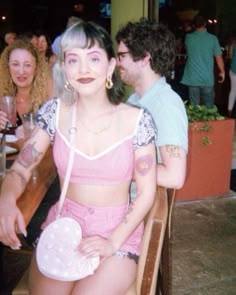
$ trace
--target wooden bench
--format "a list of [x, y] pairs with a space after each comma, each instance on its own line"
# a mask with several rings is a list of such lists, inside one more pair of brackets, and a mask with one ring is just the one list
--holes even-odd
[[[161, 290], [161, 283], [159, 286], [158, 279], [161, 275], [162, 278], [164, 268], [162, 266], [162, 273], [159, 272], [160, 266], [164, 257], [162, 255], [162, 251], [166, 232], [169, 236], [168, 223], [168, 196], [167, 189], [162, 187], [158, 187], [154, 204], [148, 215], [146, 220], [142, 251], [140, 256], [138, 265], [137, 278], [135, 282], [126, 294], [127, 295], [151, 295], [160, 294]], [[30, 270], [27, 270], [22, 277], [15, 289], [13, 290], [12, 295], [30, 295], [27, 288], [28, 272]]]

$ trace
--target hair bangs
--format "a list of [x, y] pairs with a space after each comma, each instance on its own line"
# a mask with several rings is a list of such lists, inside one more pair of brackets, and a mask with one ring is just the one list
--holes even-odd
[[[75, 24], [77, 25], [72, 26], [70, 30], [69, 30], [65, 33], [64, 34], [61, 41], [61, 47], [62, 53], [64, 53], [69, 50], [71, 50], [75, 48], [79, 48], [84, 49], [93, 47], [97, 41], [96, 42], [96, 38], [95, 34], [91, 34], [91, 30], [87, 27], [82, 26], [80, 23]], [[80, 27], [80, 30], [78, 30], [78, 27]]]

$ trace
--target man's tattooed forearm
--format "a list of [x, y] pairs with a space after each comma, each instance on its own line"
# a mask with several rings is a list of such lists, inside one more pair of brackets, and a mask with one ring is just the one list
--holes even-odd
[[166, 146], [166, 150], [170, 155], [171, 157], [176, 158], [181, 158], [180, 151], [180, 150], [179, 146], [172, 145], [168, 145]]
[[23, 187], [27, 184], [27, 182], [23, 175], [19, 172], [16, 170], [12, 170], [14, 169], [10, 170], [6, 173], [8, 174], [12, 174], [15, 175], [19, 178], [21, 183]]
[[136, 172], [141, 175], [144, 176], [149, 172], [154, 162], [153, 158], [154, 157], [150, 154], [139, 157], [136, 161], [135, 166], [135, 168]]
[[35, 146], [35, 141], [33, 144], [29, 143], [22, 149], [19, 155], [16, 160], [16, 161], [24, 167], [27, 168], [36, 163], [39, 157], [42, 153], [39, 152], [35, 149], [34, 144]]

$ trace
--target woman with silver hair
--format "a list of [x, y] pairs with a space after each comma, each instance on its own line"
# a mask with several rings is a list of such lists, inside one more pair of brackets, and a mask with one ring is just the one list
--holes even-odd
[[[60, 217], [72, 217], [80, 224], [82, 231], [82, 240], [75, 248], [83, 259], [99, 256], [100, 263], [94, 273], [81, 279], [59, 281], [44, 274], [34, 256], [31, 264], [29, 282], [30, 294], [125, 294], [129, 287], [135, 280], [143, 233], [143, 219], [153, 204], [156, 188], [156, 161], [155, 146], [156, 130], [151, 116], [147, 111], [122, 103], [123, 95], [123, 87], [115, 71], [116, 59], [110, 37], [104, 29], [95, 23], [80, 21], [65, 31], [61, 41], [61, 50], [54, 71], [54, 77], [56, 97], [44, 104], [37, 114], [37, 126], [35, 132], [25, 145], [11, 169], [18, 173], [10, 173], [11, 177], [5, 177], [0, 196], [0, 240], [15, 249], [21, 248], [20, 242], [15, 232], [16, 226], [26, 235], [22, 214], [14, 201], [18, 198], [30, 176], [30, 172], [39, 163], [49, 146], [53, 143], [53, 153], [61, 184], [65, 181], [70, 152], [74, 153], [70, 178]], [[58, 203], [51, 208], [43, 225], [44, 229], [57, 218]], [[129, 188], [133, 177], [137, 184], [137, 197], [132, 204], [129, 200]], [[65, 253], [58, 240], [58, 247], [55, 251]], [[7, 210], [2, 210], [5, 202], [11, 203]], [[11, 184], [13, 175], [17, 184], [13, 188]], [[25, 161], [30, 159], [31, 165], [25, 165]]]

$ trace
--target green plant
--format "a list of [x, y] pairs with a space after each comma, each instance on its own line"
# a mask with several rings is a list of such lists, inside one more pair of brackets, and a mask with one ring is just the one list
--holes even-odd
[[220, 114], [216, 105], [215, 105], [211, 108], [209, 108], [204, 105], [195, 105], [185, 102], [185, 106], [188, 119], [189, 122], [197, 122], [201, 121], [205, 123], [200, 127], [196, 125], [193, 126], [194, 129], [198, 129], [199, 131], [204, 133], [202, 141], [202, 145], [206, 146], [213, 143], [212, 142], [207, 133], [212, 130], [213, 127], [208, 123], [204, 122], [219, 120], [224, 120], [225, 118]]
[[224, 118], [219, 112], [217, 106], [215, 105], [211, 108], [209, 108], [204, 105], [195, 105], [185, 102], [185, 106], [189, 122], [204, 121], [210, 121], [219, 120], [223, 120]]

